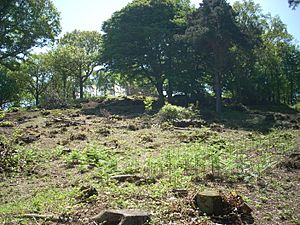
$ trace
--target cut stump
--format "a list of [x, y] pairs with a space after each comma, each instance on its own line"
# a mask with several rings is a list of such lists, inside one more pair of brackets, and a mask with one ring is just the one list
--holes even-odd
[[205, 191], [196, 194], [194, 200], [196, 207], [203, 213], [210, 216], [211, 215], [222, 215], [226, 211], [226, 207], [223, 201], [223, 199], [219, 191]]
[[144, 211], [132, 209], [127, 209], [125, 210], [107, 210], [103, 211], [99, 214], [92, 218], [91, 220], [97, 222], [95, 223], [100, 223], [104, 225], [147, 225], [150, 220], [150, 214]]

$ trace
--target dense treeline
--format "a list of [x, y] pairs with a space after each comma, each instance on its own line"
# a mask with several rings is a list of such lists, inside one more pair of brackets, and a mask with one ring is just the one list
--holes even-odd
[[[300, 49], [294, 43], [293, 37], [287, 32], [286, 26], [279, 17], [273, 17], [269, 14], [263, 14], [259, 5], [250, 0], [246, 0], [229, 5], [225, 0], [204, 0], [197, 9], [191, 6], [189, 0], [134, 0], [121, 10], [114, 13], [110, 19], [104, 22], [102, 28], [103, 34], [95, 31], [74, 31], [63, 36], [56, 42], [55, 39], [60, 31], [58, 12], [50, 0], [41, 1], [22, 1], [3, 1], [0, 6], [1, 31], [0, 36], [0, 106], [4, 107], [24, 102], [38, 105], [61, 104], [93, 95], [115, 94], [116, 87], [124, 89], [124, 94], [134, 94], [157, 95], [160, 105], [164, 104], [165, 98], [174, 103], [179, 94], [186, 102], [212, 103], [211, 99], [215, 99], [216, 111], [220, 112], [222, 108], [222, 99], [228, 99], [232, 102], [250, 104], [295, 104], [300, 93]], [[49, 46], [49, 52], [37, 54], [30, 53], [33, 46]], [[30, 10], [31, 14], [23, 14], [24, 10]]]

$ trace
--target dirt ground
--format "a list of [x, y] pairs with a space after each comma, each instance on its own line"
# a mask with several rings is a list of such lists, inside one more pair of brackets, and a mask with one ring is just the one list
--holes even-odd
[[[282, 143], [272, 145], [275, 133], [258, 130], [259, 122], [251, 126], [247, 126], [246, 122], [263, 121], [264, 125], [269, 125], [267, 116], [271, 112], [254, 111], [238, 122], [229, 118], [214, 120], [208, 120], [199, 127], [178, 127], [168, 123], [159, 121], [156, 115], [142, 114], [138, 105], [135, 112], [125, 111], [117, 112], [119, 108], [102, 107], [96, 102], [88, 102], [80, 109], [28, 110], [7, 113], [3, 120], [12, 122], [11, 126], [0, 127], [0, 136], [13, 140], [14, 145], [23, 155], [17, 157], [23, 163], [14, 171], [0, 173], [0, 224], [95, 224], [87, 220], [105, 209], [141, 208], [151, 212], [151, 224], [225, 224], [300, 225], [300, 191], [299, 158], [300, 146], [299, 113], [280, 113], [284, 118], [282, 124], [287, 123], [287, 117], [289, 126], [278, 128], [276, 135], [287, 135], [287, 138], [280, 136]], [[201, 171], [186, 175], [184, 171], [178, 175], [177, 170], [169, 176], [157, 173], [150, 174], [146, 167], [150, 162], [160, 168], [164, 168], [164, 160], [152, 162], [148, 159], [158, 159], [163, 151], [188, 148], [198, 142], [209, 145], [214, 137], [227, 141], [225, 147], [237, 144], [247, 149], [245, 158], [258, 157], [257, 149], [246, 146], [254, 142], [277, 159], [258, 176], [243, 180], [231, 179]], [[207, 189], [220, 190], [226, 193], [238, 193], [252, 209], [253, 221], [242, 218], [239, 214], [235, 219], [203, 216], [194, 206], [193, 197], [198, 191]], [[141, 176], [138, 181], [115, 182], [105, 174], [133, 174]], [[60, 215], [65, 221], [48, 221], [44, 219], [23, 217], [28, 213], [42, 215]], [[179, 198], [172, 190], [177, 188], [186, 189], [188, 194]], [[103, 158], [91, 155], [96, 153], [89, 150], [101, 148]], [[86, 152], [86, 161], [82, 162], [76, 152]], [[280, 151], [281, 146], [289, 150]], [[96, 190], [91, 196], [88, 191]], [[274, 120], [273, 125], [279, 122]]]

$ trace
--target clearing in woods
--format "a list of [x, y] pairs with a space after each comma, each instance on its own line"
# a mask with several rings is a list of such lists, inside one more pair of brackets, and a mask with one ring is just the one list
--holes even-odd
[[[200, 111], [201, 116], [196, 119], [179, 118], [181, 111], [174, 116], [168, 109], [163, 112], [146, 114], [142, 100], [123, 98], [118, 100], [87, 102], [79, 109], [74, 108], [46, 110], [18, 110], [4, 114], [1, 119], [0, 166], [0, 224], [43, 224], [89, 224], [88, 219], [98, 214], [104, 209], [142, 209], [151, 213], [151, 224], [280, 224], [285, 225], [300, 224], [299, 200], [299, 186], [300, 182], [299, 169], [300, 158], [299, 151], [300, 140], [299, 123], [299, 112], [292, 110], [278, 112], [278, 110], [249, 109], [245, 110], [227, 109], [220, 118], [211, 111]], [[193, 199], [196, 193], [205, 190], [218, 190], [229, 196], [240, 196], [252, 209], [251, 218], [245, 218], [242, 212], [233, 211], [226, 215], [215, 217], [204, 216], [197, 210]], [[46, 215], [54, 215], [59, 218], [48, 219]], [[25, 214], [34, 214], [38, 216], [27, 218]]]

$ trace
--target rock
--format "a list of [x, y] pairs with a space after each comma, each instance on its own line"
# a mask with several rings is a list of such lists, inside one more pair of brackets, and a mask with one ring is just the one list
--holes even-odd
[[223, 201], [223, 199], [219, 191], [205, 191], [203, 192], [197, 193], [194, 198], [195, 206], [203, 213], [210, 216], [211, 215], [222, 215], [224, 214], [224, 210], [226, 207]]
[[125, 210], [108, 210], [102, 211], [102, 212], [91, 219], [92, 221], [105, 225], [145, 225], [149, 223], [150, 219], [150, 214], [144, 211], [132, 209], [127, 209]]

